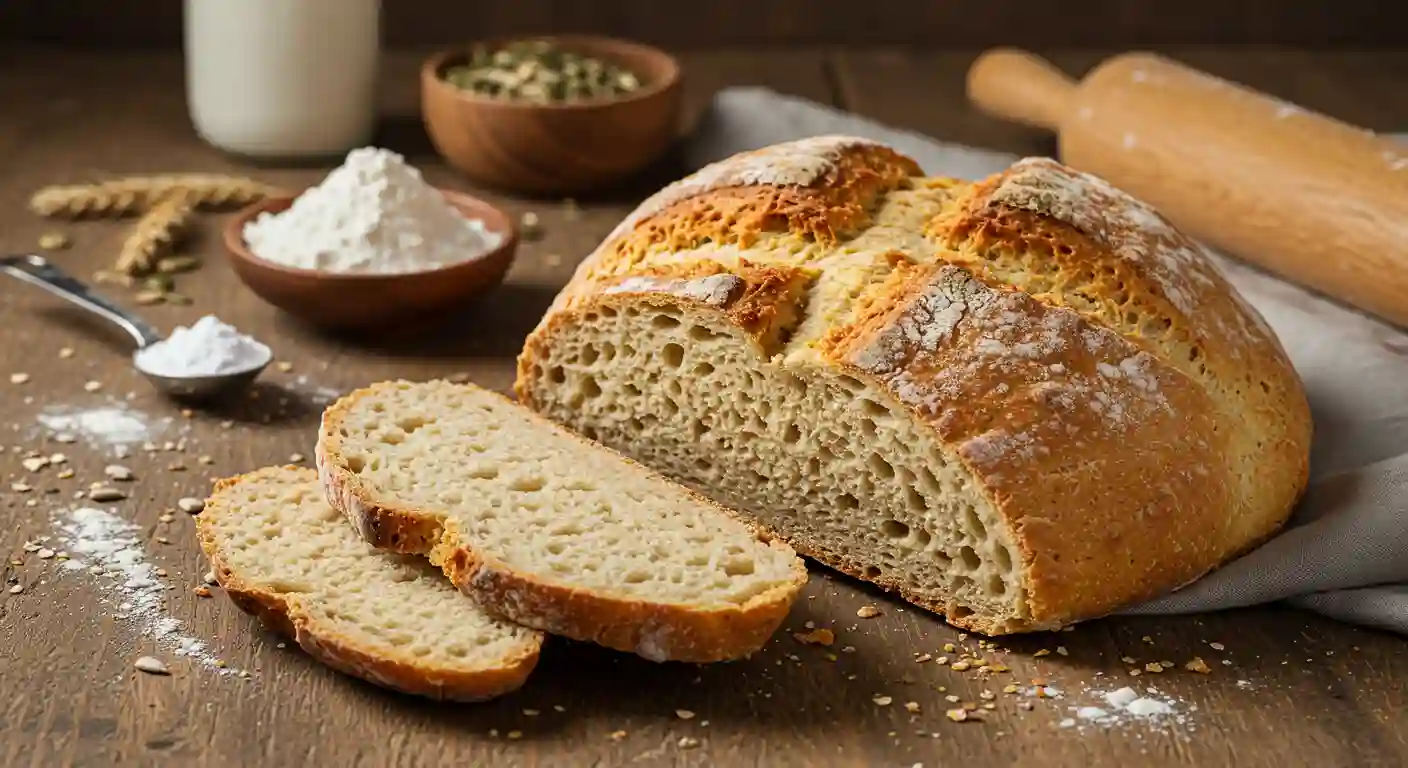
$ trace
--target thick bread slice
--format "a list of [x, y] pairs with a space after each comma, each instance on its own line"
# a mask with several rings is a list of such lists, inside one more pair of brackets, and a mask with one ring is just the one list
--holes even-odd
[[390, 689], [439, 699], [477, 702], [520, 688], [537, 662], [542, 634], [490, 616], [458, 592], [422, 559], [381, 552], [362, 541], [350, 524], [325, 502], [314, 471], [300, 467], [267, 468], [219, 482], [196, 522], [200, 544], [212, 564], [218, 581], [238, 607], [260, 618], [267, 627], [291, 637], [314, 658], [342, 672]]
[[1045, 629], [1104, 614], [1187, 583], [1267, 537], [1285, 520], [1307, 480], [1311, 422], [1302, 386], [1269, 326], [1237, 294], [1207, 253], [1149, 207], [1102, 181], [1045, 159], [1027, 159], [980, 183], [924, 177], [912, 160], [859, 137], [818, 137], [737, 155], [671, 185], [642, 204], [582, 264], [524, 345], [515, 390], [520, 402], [736, 509], [810, 556], [946, 615], [954, 624], [988, 633]]
[[786, 544], [769, 542], [718, 505], [609, 450], [588, 442], [498, 395], [469, 385], [396, 381], [378, 384], [346, 396], [325, 411], [317, 445], [318, 467], [329, 501], [352, 519], [370, 543], [400, 552], [428, 554], [452, 580], [489, 610], [526, 626], [663, 661], [709, 662], [744, 657], [760, 648], [781, 623], [807, 578], [804, 564]]

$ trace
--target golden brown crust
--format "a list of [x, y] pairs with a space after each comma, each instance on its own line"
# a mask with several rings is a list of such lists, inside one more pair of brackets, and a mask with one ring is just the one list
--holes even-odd
[[[953, 606], [927, 605], [962, 626], [989, 633], [1047, 628], [1098, 615], [1181, 586], [1267, 538], [1284, 522], [1307, 482], [1311, 422], [1303, 388], [1274, 334], [1228, 283], [1205, 252], [1149, 208], [1098, 180], [1048, 160], [1028, 159], [978, 185], [955, 185], [952, 201], [922, 228], [933, 251], [917, 248], [909, 232], [895, 231], [896, 253], [888, 276], [851, 291], [853, 311], [834, 313], [818, 337], [783, 343], [787, 359], [880, 384], [976, 476], [1020, 546], [1027, 585], [1025, 615], [1014, 619], [952, 612]], [[613, 246], [650, 220], [652, 232], [689, 232], [688, 236], [649, 239], [652, 249], [691, 248], [691, 257], [708, 259], [710, 244], [739, 248], [729, 263], [756, 264], [803, 243], [805, 232], [745, 248], [737, 235], [700, 227], [692, 211], [713, 209], [715, 199], [740, 200], [736, 183], [715, 188], [696, 184], [689, 207], [650, 205], [627, 220], [579, 270], [523, 346], [515, 389], [521, 401], [541, 410], [549, 393], [537, 374], [553, 345], [605, 307], [659, 306], [729, 315], [730, 300], [700, 303], [658, 286], [624, 297], [610, 290], [669, 261], [668, 254], [641, 260], [641, 249]], [[733, 180], [752, 174], [753, 202], [775, 201], [782, 184], [730, 159], [702, 175]], [[838, 233], [838, 248], [811, 254], [805, 262], [812, 285], [845, 263], [848, 234]], [[805, 295], [760, 293], [759, 300], [783, 302], [793, 327], [804, 317]], [[783, 157], [835, 157], [798, 143], [772, 150]], [[827, 555], [822, 562], [867, 580], [865, 565]], [[925, 605], [906, 585], [882, 576], [875, 581]], [[755, 344], [761, 362], [780, 350]], [[962, 305], [945, 315], [934, 302]], [[752, 220], [779, 221], [763, 210]], [[799, 354], [806, 343], [820, 359]], [[788, 539], [804, 555], [807, 542]]]
[[[714, 662], [745, 657], [761, 648], [781, 624], [808, 577], [803, 561], [794, 557], [792, 582], [749, 599], [745, 604], [706, 608], [650, 602], [605, 594], [519, 572], [481, 550], [457, 531], [454, 523], [435, 510], [411, 509], [380, 503], [376, 495], [341, 459], [341, 437], [336, 426], [360, 397], [375, 390], [369, 387], [346, 395], [326, 410], [315, 450], [320, 478], [330, 504], [348, 517], [372, 546], [428, 556], [462, 590], [488, 611], [522, 625], [558, 635], [636, 654], [654, 661]], [[592, 450], [611, 451], [564, 429], [524, 408], [524, 416], [552, 428], [564, 437], [591, 446]], [[736, 518], [736, 514], [692, 490], [684, 489], [693, 499], [721, 515]], [[759, 538], [775, 548], [791, 553], [791, 548], [743, 520]], [[432, 528], [439, 533], [438, 541], [428, 543], [422, 534]], [[612, 451], [624, 464], [639, 467], [637, 463]], [[508, 405], [520, 407], [503, 397]]]
[[270, 472], [285, 471], [299, 474], [312, 483], [316, 476], [308, 468], [292, 466], [266, 469], [218, 480], [200, 516], [196, 517], [198, 542], [209, 560], [218, 582], [236, 606], [259, 619], [270, 630], [291, 638], [314, 659], [338, 671], [396, 691], [441, 700], [472, 702], [490, 699], [521, 688], [537, 663], [541, 638], [515, 657], [504, 659], [500, 666], [473, 670], [438, 669], [408, 655], [392, 655], [384, 649], [370, 649], [319, 621], [316, 611], [310, 609], [307, 596], [279, 592], [250, 583], [229, 566], [210, 521], [228, 512], [223, 493], [245, 482], [257, 482]]
[[[1045, 306], [1026, 294], [989, 288], [960, 268], [927, 266], [902, 270], [891, 294], [873, 303], [874, 311], [829, 340], [828, 353], [833, 363], [888, 390], [960, 457], [1014, 532], [1027, 576], [1029, 628], [1048, 628], [1108, 612], [1113, 605], [1151, 597], [1159, 590], [1197, 578], [1227, 554], [1226, 511], [1233, 502], [1229, 479], [1217, 467], [1226, 445], [1216, 430], [1207, 394], [1185, 376], [1117, 334], [1088, 323], [1067, 310]], [[1112, 508], [1109, 488], [1120, 488], [1119, 508]], [[1160, 553], [1154, 543], [1177, 543]]]

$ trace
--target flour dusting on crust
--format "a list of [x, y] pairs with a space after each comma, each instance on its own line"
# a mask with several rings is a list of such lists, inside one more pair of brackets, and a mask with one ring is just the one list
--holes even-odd
[[651, 277], [631, 277], [603, 290], [605, 294], [664, 292], [680, 298], [701, 302], [712, 307], [722, 307], [745, 282], [739, 277], [731, 274], [718, 274], [694, 279], [666, 279]]
[[1116, 189], [1100, 178], [1073, 170], [1046, 158], [1026, 158], [1014, 164], [990, 196], [991, 203], [1050, 215], [1097, 239], [1122, 259], [1142, 266], [1173, 306], [1186, 315], [1194, 313], [1199, 307], [1198, 294], [1201, 289], [1214, 287], [1220, 284], [1214, 267], [1195, 243], [1179, 233], [1150, 206]]
[[1162, 392], [1153, 357], [1112, 332], [1085, 324], [1074, 312], [1040, 305], [1022, 294], [993, 290], [961, 269], [947, 265], [922, 278], [927, 284], [901, 311], [849, 355], [849, 363], [885, 382], [902, 402], [944, 420], [947, 414], [957, 414], [974, 395], [975, 382], [994, 382], [989, 391], [1011, 405], [1041, 415], [1026, 423], [1010, 419], [967, 439], [960, 450], [976, 464], [995, 463], [1010, 455], [1039, 456], [1048, 437], [1074, 435], [1093, 428], [1118, 433], [1133, 429], [1155, 411], [1167, 412], [1171, 406]]

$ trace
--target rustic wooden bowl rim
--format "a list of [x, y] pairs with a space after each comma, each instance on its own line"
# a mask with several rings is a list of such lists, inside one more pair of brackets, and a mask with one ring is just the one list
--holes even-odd
[[[440, 51], [427, 58], [422, 67], [422, 76], [454, 94], [456, 98], [472, 105], [489, 105], [501, 108], [563, 112], [588, 110], [649, 99], [676, 86], [681, 78], [681, 67], [676, 57], [661, 49], [641, 42], [595, 35], [543, 35], [491, 38], [473, 41], [462, 47]], [[661, 76], [628, 94], [595, 99], [556, 103], [535, 103], [511, 100], [501, 100], [484, 97], [450, 83], [441, 74], [446, 67], [468, 56], [468, 50], [477, 45], [482, 45], [490, 48], [514, 42], [539, 40], [552, 42], [567, 48], [589, 53], [603, 52], [612, 47], [634, 48], [644, 56], [656, 62]]]
[[491, 212], [500, 221], [491, 221], [489, 216], [484, 218], [486, 228], [502, 236], [501, 244], [475, 258], [449, 264], [431, 269], [396, 273], [336, 272], [287, 266], [263, 258], [254, 253], [243, 240], [243, 227], [261, 213], [288, 209], [299, 195], [281, 195], [268, 197], [250, 204], [236, 213], [227, 223], [223, 231], [224, 244], [232, 257], [262, 270], [281, 273], [294, 277], [329, 282], [380, 282], [422, 278], [426, 276], [447, 276], [453, 273], [489, 268], [505, 256], [504, 252], [516, 249], [518, 234], [512, 218], [499, 208], [481, 199], [462, 192], [436, 187], [435, 189], [449, 200], [457, 212], [463, 214], [462, 205]]

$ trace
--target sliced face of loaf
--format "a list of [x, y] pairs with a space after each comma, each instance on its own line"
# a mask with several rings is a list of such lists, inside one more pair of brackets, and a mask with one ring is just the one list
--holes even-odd
[[808, 556], [896, 592], [963, 627], [993, 633], [1052, 628], [1105, 613], [1184, 585], [1270, 535], [1285, 519], [1306, 482], [1311, 423], [1304, 393], [1276, 338], [1201, 249], [1148, 206], [1091, 177], [1045, 159], [1028, 159], [979, 184], [924, 177], [908, 158], [861, 138], [819, 137], [741, 155], [705, 169], [649, 198], [586, 259], [524, 345], [515, 390], [521, 402], [742, 512]]
[[238, 606], [260, 618], [269, 628], [293, 638], [308, 654], [337, 670], [387, 688], [437, 699], [472, 701], [487, 699], [520, 688], [536, 664], [543, 637], [540, 633], [491, 616], [459, 592], [423, 559], [381, 552], [364, 542], [345, 518], [325, 502], [315, 473], [307, 468], [268, 468], [219, 482], [197, 520], [198, 537], [220, 584]]
[[577, 436], [494, 393], [468, 384], [385, 382], [348, 395], [325, 411], [317, 445], [318, 466], [328, 499], [354, 522], [365, 538], [380, 548], [428, 555], [463, 590], [490, 611], [526, 626], [635, 653], [649, 659], [705, 662], [744, 657], [760, 648], [781, 623], [807, 578], [803, 563], [785, 543], [761, 541], [757, 533], [718, 505], [605, 448]]

